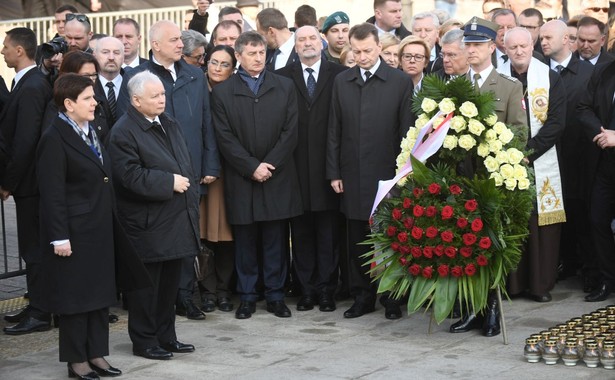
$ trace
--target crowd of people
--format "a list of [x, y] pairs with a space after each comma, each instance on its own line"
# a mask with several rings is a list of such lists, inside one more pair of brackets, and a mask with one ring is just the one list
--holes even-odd
[[[606, 22], [591, 16], [547, 20], [536, 7], [514, 11], [497, 1], [485, 0], [482, 15], [457, 21], [441, 9], [413, 14], [407, 29], [402, 22], [402, 0], [373, 0], [374, 16], [362, 23], [341, 10], [318, 19], [314, 7], [299, 6], [292, 29], [283, 13], [271, 7], [258, 11], [252, 27], [239, 7], [224, 7], [213, 27], [207, 11], [211, 1], [199, 0], [185, 31], [169, 20], [158, 20], [148, 31], [149, 57], [138, 56], [143, 33], [135, 20], [121, 17], [114, 22], [112, 36], [96, 35], [88, 17], [71, 6], [60, 6], [55, 13], [57, 34], [52, 41], [37, 41], [33, 31], [20, 27], [8, 31], [1, 52], [16, 75], [9, 90], [0, 80], [0, 197], [15, 199], [20, 256], [27, 262], [28, 307], [4, 318], [15, 325], [4, 327], [4, 334], [17, 335], [49, 330], [54, 322], [60, 329], [60, 361], [68, 363], [68, 375], [88, 379], [122, 374], [107, 362], [109, 323], [118, 319], [108, 311], [121, 298], [128, 311], [128, 331], [135, 355], [160, 361], [196, 348], [178, 340], [175, 330], [176, 314], [198, 321], [217, 309], [245, 320], [257, 311], [257, 301], [265, 300], [267, 311], [280, 318], [292, 317], [284, 297], [297, 294], [296, 311], [335, 312], [336, 301], [351, 298], [354, 304], [342, 315], [353, 319], [374, 311], [378, 298], [387, 319], [400, 319], [403, 299], [378, 294], [363, 257], [371, 248], [363, 243], [370, 234], [369, 217], [379, 180], [393, 179], [401, 140], [417, 118], [410, 107], [427, 74], [447, 80], [463, 75], [481, 92], [493, 92], [497, 118], [528, 144], [525, 162], [535, 170], [537, 187], [547, 174], [551, 181], [549, 201], [563, 205], [561, 214], [545, 216], [539, 197], [530, 221], [530, 232], [520, 265], [509, 279], [508, 294], [548, 303], [557, 279], [580, 274], [588, 302], [603, 301], [615, 290], [615, 242], [610, 224], [615, 216], [614, 57], [605, 50]], [[486, 310], [467, 311], [449, 330], [456, 333], [481, 328], [486, 337], [500, 334], [497, 298], [491, 294]]]

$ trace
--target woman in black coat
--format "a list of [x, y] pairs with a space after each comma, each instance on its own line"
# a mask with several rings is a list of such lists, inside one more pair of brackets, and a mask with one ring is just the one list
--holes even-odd
[[105, 376], [119, 376], [121, 371], [111, 366], [103, 357], [109, 355], [108, 340], [108, 308], [116, 302], [115, 271], [113, 225], [113, 190], [111, 182], [111, 163], [90, 123], [94, 118], [96, 103], [92, 82], [89, 78], [75, 74], [64, 74], [55, 83], [54, 100], [60, 112], [41, 138], [37, 153], [38, 176], [41, 202], [41, 239], [46, 250], [43, 255], [45, 290], [43, 297], [45, 310], [61, 315], [59, 339], [60, 362], [68, 362], [68, 376], [89, 379], [97, 379], [99, 374]]

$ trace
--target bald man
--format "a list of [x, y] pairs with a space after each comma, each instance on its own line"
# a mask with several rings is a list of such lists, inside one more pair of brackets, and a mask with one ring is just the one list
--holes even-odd
[[122, 64], [124, 60], [124, 45], [119, 39], [112, 37], [105, 37], [97, 40], [94, 50], [94, 55], [99, 63], [100, 71], [95, 86], [95, 95], [102, 100], [103, 109], [107, 117], [107, 124], [110, 129], [118, 118], [117, 109], [117, 100], [122, 82]]

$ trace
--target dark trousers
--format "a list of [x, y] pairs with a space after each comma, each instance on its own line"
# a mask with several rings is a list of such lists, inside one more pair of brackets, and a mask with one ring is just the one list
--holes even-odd
[[349, 288], [351, 296], [353, 296], [356, 302], [371, 305], [375, 304], [377, 287], [370, 275], [366, 272], [370, 269], [369, 265], [364, 265], [368, 259], [360, 257], [372, 249], [370, 245], [358, 244], [368, 239], [368, 234], [370, 234], [370, 230], [368, 221], [347, 219], [348, 262], [349, 274]]
[[182, 306], [184, 301], [188, 299], [192, 299], [194, 290], [194, 286], [196, 281], [196, 275], [194, 267], [195, 257], [187, 257], [182, 259], [181, 260], [181, 265], [178, 290], [176, 302], [178, 306]]
[[161, 343], [169, 342], [177, 339], [175, 331], [175, 314], [174, 305], [178, 287], [182, 259], [176, 259], [162, 262], [144, 263], [152, 281], [152, 287], [129, 292], [128, 296], [129, 300], [128, 307], [129, 312], [128, 329], [134, 350], [142, 350], [157, 346]]
[[584, 199], [566, 198], [564, 202], [567, 221], [562, 226], [560, 245], [560, 258], [564, 265], [564, 270], [566, 274], [573, 275], [577, 270], [583, 268], [584, 276], [594, 277], [598, 277], [598, 266], [596, 262], [594, 246], [590, 228], [588, 202]]
[[215, 300], [218, 298], [231, 296], [230, 285], [231, 280], [234, 273], [234, 244], [231, 240], [217, 243], [207, 242], [206, 244], [212, 251], [208, 260], [208, 268], [205, 277], [200, 283], [205, 289], [202, 298]]
[[287, 220], [282, 220], [257, 222], [246, 225], [233, 225], [233, 231], [235, 242], [235, 263], [238, 277], [237, 288], [242, 301], [257, 302], [256, 285], [259, 275], [259, 268], [257, 256], [257, 243], [260, 239], [262, 246], [262, 270], [265, 289], [265, 297], [268, 302], [284, 300], [284, 287], [287, 271]]
[[79, 363], [95, 358], [105, 357], [109, 355], [109, 322], [108, 318], [109, 312], [108, 308], [101, 309], [88, 312], [61, 316], [61, 322], [59, 328], [59, 358], [60, 362]]
[[30, 197], [14, 197], [16, 208], [16, 216], [18, 239], [18, 247], [20, 255], [26, 263], [26, 280], [29, 297], [29, 315], [40, 320], [49, 320], [50, 316], [39, 307], [44, 285], [42, 278], [43, 273], [42, 262], [42, 256], [39, 235], [40, 224], [39, 219], [39, 196], [32, 196]]
[[612, 288], [615, 287], [615, 243], [611, 226], [611, 222], [615, 216], [615, 159], [610, 158], [602, 151], [592, 190], [590, 210], [590, 217], [591, 229], [596, 251], [596, 257], [602, 279], [606, 283]]
[[337, 244], [338, 236], [337, 211], [329, 211], [311, 212], [307, 211], [302, 215], [291, 219], [291, 225], [293, 256], [293, 263], [303, 295], [317, 296], [322, 293], [332, 295], [335, 291], [337, 283], [336, 273], [338, 264], [338, 255]]

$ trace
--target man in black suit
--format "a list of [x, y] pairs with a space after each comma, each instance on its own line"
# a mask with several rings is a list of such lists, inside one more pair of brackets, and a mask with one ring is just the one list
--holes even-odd
[[289, 30], [287, 21], [284, 15], [278, 10], [274, 8], [267, 8], [259, 12], [256, 19], [257, 32], [266, 38], [267, 44], [266, 68], [271, 71], [279, 69], [293, 63], [299, 59], [294, 48], [294, 34]]
[[440, 56], [441, 47], [438, 43], [439, 29], [440, 25], [438, 17], [434, 13], [428, 12], [424, 12], [413, 15], [411, 22], [411, 28], [412, 34], [421, 38], [428, 44], [431, 50], [430, 51], [429, 63], [426, 69], [426, 74], [433, 73], [441, 69], [443, 64], [442, 59]]
[[[326, 174], [335, 192], [342, 195], [341, 209], [347, 220], [350, 294], [356, 299], [351, 308], [344, 313], [345, 318], [356, 318], [375, 310], [376, 290], [361, 256], [370, 250], [370, 246], [358, 244], [367, 239], [370, 230], [368, 221], [378, 185], [378, 181], [393, 178], [395, 174], [395, 161], [399, 151], [399, 143], [414, 120], [411, 110], [413, 87], [410, 77], [404, 73], [385, 64], [379, 57], [381, 50], [377, 29], [367, 22], [353, 27], [348, 34], [357, 66], [339, 74], [334, 82], [328, 130]], [[389, 304], [384, 316], [398, 318], [401, 314], [398, 304]]]
[[318, 30], [312, 26], [304, 26], [295, 31], [295, 48], [300, 60], [276, 72], [293, 80], [298, 100], [299, 142], [294, 154], [303, 203], [303, 214], [290, 220], [293, 244], [293, 264], [303, 294], [297, 305], [299, 311], [311, 310], [318, 303], [320, 311], [332, 311], [336, 308], [333, 296], [336, 286], [336, 272], [338, 261], [337, 249], [339, 196], [333, 191], [325, 175], [325, 167], [327, 128], [333, 83], [335, 76], [347, 68], [325, 60], [321, 57], [322, 43]]
[[580, 19], [577, 25], [577, 52], [574, 53], [576, 57], [589, 62], [594, 65], [613, 61], [615, 58], [604, 49], [604, 44], [606, 39], [607, 27], [604, 23], [592, 17], [587, 16]]
[[119, 40], [120, 40], [124, 47], [124, 55], [122, 64], [122, 68], [134, 68], [147, 61], [148, 60], [139, 56], [139, 51], [142, 38], [140, 31], [140, 26], [133, 18], [120, 18], [114, 22], [113, 29], [113, 36]]
[[98, 98], [103, 99], [102, 106], [107, 119], [107, 125], [110, 129], [119, 117], [117, 110], [117, 101], [122, 83], [121, 67], [124, 60], [124, 47], [121, 41], [114, 37], [104, 37], [97, 41], [94, 51], [94, 55], [99, 63], [100, 71], [94, 87], [95, 93]]
[[400, 40], [412, 34], [402, 23], [402, 15], [403, 17], [401, 0], [374, 0], [374, 16], [370, 17], [366, 22], [372, 24], [376, 27], [379, 36], [385, 33], [390, 33], [396, 35]]
[[51, 98], [51, 87], [42, 73], [36, 69], [35, 58], [37, 43], [35, 33], [26, 28], [14, 28], [8, 32], [3, 44], [2, 53], [8, 67], [13, 68], [16, 74], [12, 90], [0, 116], [0, 196], [4, 201], [12, 194], [16, 205], [19, 252], [27, 266], [26, 277], [30, 299], [30, 304], [25, 313], [15, 317], [9, 322], [18, 322], [15, 326], [3, 328], [6, 334], [15, 335], [50, 329], [50, 315], [41, 309], [41, 254], [39, 238], [39, 196], [35, 165], [35, 152], [40, 137], [43, 117], [47, 104]]
[[585, 92], [593, 70], [591, 63], [581, 60], [571, 52], [568, 37], [567, 25], [559, 20], [552, 20], [543, 25], [540, 30], [542, 48], [552, 70], [560, 73], [567, 92], [567, 111], [566, 126], [560, 140], [560, 165], [562, 176], [567, 219], [562, 228], [560, 248], [560, 260], [563, 264], [563, 276], [575, 275], [578, 268], [584, 267], [584, 290], [591, 291], [596, 285], [598, 269], [595, 260], [593, 241], [590, 236], [589, 223], [588, 200], [589, 193], [588, 182], [587, 158], [590, 153], [591, 145], [581, 127], [578, 113], [574, 111], [582, 96]]

